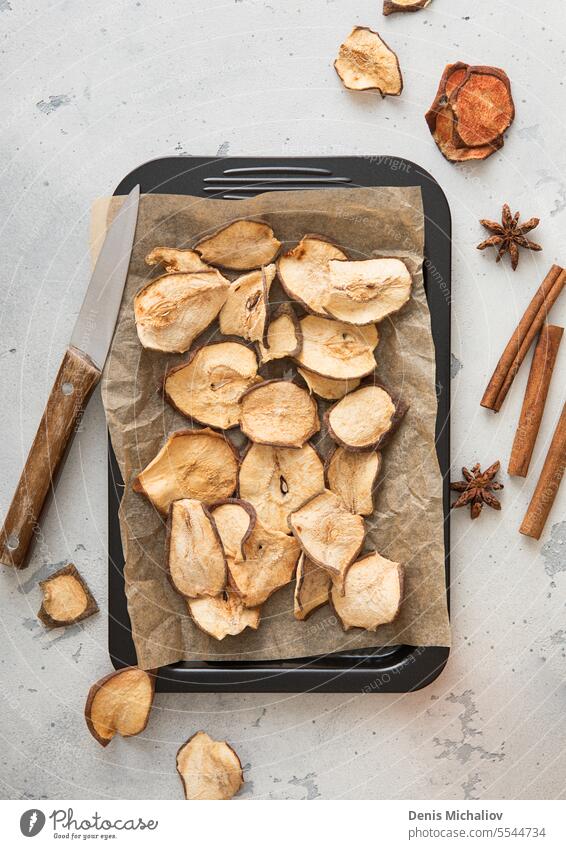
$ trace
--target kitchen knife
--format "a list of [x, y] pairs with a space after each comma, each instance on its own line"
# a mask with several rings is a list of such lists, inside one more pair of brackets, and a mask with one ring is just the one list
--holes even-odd
[[112, 339], [125, 284], [135, 235], [140, 193], [140, 189], [137, 185], [125, 199], [107, 234], [98, 258], [66, 352], [61, 363], [39, 426], [0, 534], [0, 562], [19, 568], [27, 566], [27, 557], [48, 492], [94, 388], [99, 381]]

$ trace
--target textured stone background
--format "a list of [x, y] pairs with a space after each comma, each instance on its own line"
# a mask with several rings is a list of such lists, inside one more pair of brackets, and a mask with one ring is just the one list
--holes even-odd
[[[524, 367], [501, 414], [495, 418], [477, 404], [493, 364], [536, 286], [553, 260], [566, 264], [566, 159], [563, 122], [566, 31], [561, 0], [532, 5], [524, 0], [436, 0], [423, 14], [382, 18], [378, 0], [271, 0], [129, 0], [94, 3], [0, 0], [2, 100], [0, 202], [2, 237], [0, 511], [6, 510], [88, 279], [87, 230], [91, 199], [111, 192], [123, 175], [144, 160], [170, 154], [395, 154], [419, 161], [441, 182], [451, 203], [454, 221], [453, 460], [457, 476], [462, 463], [506, 461], [527, 375]], [[104, 418], [98, 392], [90, 405], [43, 528], [44, 537], [27, 572], [2, 571], [1, 781], [4, 796], [15, 798], [182, 798], [174, 760], [178, 744], [200, 727], [232, 741], [247, 766], [244, 798], [555, 798], [563, 796], [566, 782], [564, 688], [566, 555], [565, 486], [539, 545], [517, 533], [563, 398], [566, 351], [563, 347], [529, 481], [505, 478], [504, 513], [489, 512], [472, 525], [463, 510], [453, 517], [453, 624], [455, 645], [448, 669], [432, 687], [414, 695], [158, 696], [146, 734], [128, 741], [117, 740], [104, 752], [87, 734], [81, 711], [90, 682], [109, 671], [106, 643], [106, 471]], [[423, 118], [446, 62], [458, 60], [504, 66], [513, 83], [518, 116], [503, 150], [486, 162], [457, 168], [445, 162], [431, 141]], [[399, 51], [406, 91], [399, 100], [345, 92], [331, 67], [338, 46], [355, 22], [375, 28]], [[40, 601], [37, 581], [72, 559], [90, 582], [103, 610], [97, 618], [61, 633], [46, 633], [35, 617]], [[545, 245], [543, 254], [522, 257], [518, 273], [473, 248], [483, 236], [478, 217], [496, 217], [503, 201], [544, 221], [534, 237]], [[566, 322], [566, 300], [554, 313], [555, 324]]]

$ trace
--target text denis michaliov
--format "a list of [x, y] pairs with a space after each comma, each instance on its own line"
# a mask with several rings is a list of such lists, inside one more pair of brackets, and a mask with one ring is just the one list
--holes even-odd
[[503, 817], [503, 812], [490, 811], [486, 809], [476, 810], [466, 809], [458, 810], [432, 811], [424, 811], [408, 810], [409, 821], [500, 821]]

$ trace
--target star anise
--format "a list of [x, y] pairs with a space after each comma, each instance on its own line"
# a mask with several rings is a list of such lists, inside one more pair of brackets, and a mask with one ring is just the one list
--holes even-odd
[[491, 220], [483, 219], [479, 221], [483, 226], [494, 234], [477, 246], [480, 251], [490, 246], [498, 247], [496, 262], [500, 261], [505, 254], [510, 253], [512, 269], [516, 271], [519, 261], [519, 247], [534, 251], [543, 250], [540, 245], [529, 240], [525, 234], [536, 228], [539, 223], [539, 219], [534, 217], [522, 224], [519, 223], [520, 213], [516, 212], [513, 216], [508, 204], [504, 204], [502, 211], [502, 220], [501, 224]]
[[461, 468], [465, 480], [451, 483], [450, 489], [462, 493], [451, 507], [456, 508], [471, 504], [471, 519], [479, 518], [484, 503], [496, 510], [501, 510], [501, 505], [498, 499], [493, 495], [493, 491], [501, 490], [505, 486], [494, 479], [500, 468], [500, 462], [496, 461], [483, 474], [479, 463], [474, 465], [470, 471], [465, 467]]

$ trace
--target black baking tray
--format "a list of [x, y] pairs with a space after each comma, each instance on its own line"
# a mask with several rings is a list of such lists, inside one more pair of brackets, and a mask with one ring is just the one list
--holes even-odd
[[[436, 447], [443, 479], [444, 533], [446, 557], [446, 590], [449, 599], [449, 531], [451, 276], [451, 217], [448, 202], [440, 186], [429, 173], [411, 161], [393, 156], [232, 158], [183, 156], [159, 158], [139, 166], [121, 181], [114, 194], [125, 195], [138, 183], [142, 193], [165, 193], [238, 200], [266, 191], [384, 186], [421, 186], [425, 217], [425, 246], [424, 283], [431, 314], [432, 330], [436, 352], [436, 380], [438, 403], [436, 430]], [[445, 647], [419, 647], [401, 645], [375, 649], [361, 649], [317, 657], [269, 662], [182, 662], [160, 668], [157, 677], [157, 690], [173, 692], [407, 692], [420, 689], [435, 680], [446, 665], [450, 650]], [[109, 495], [109, 650], [114, 668], [136, 663], [136, 653], [132, 638], [124, 587], [124, 562], [118, 517], [118, 509], [124, 486], [109, 439], [108, 491]]]

